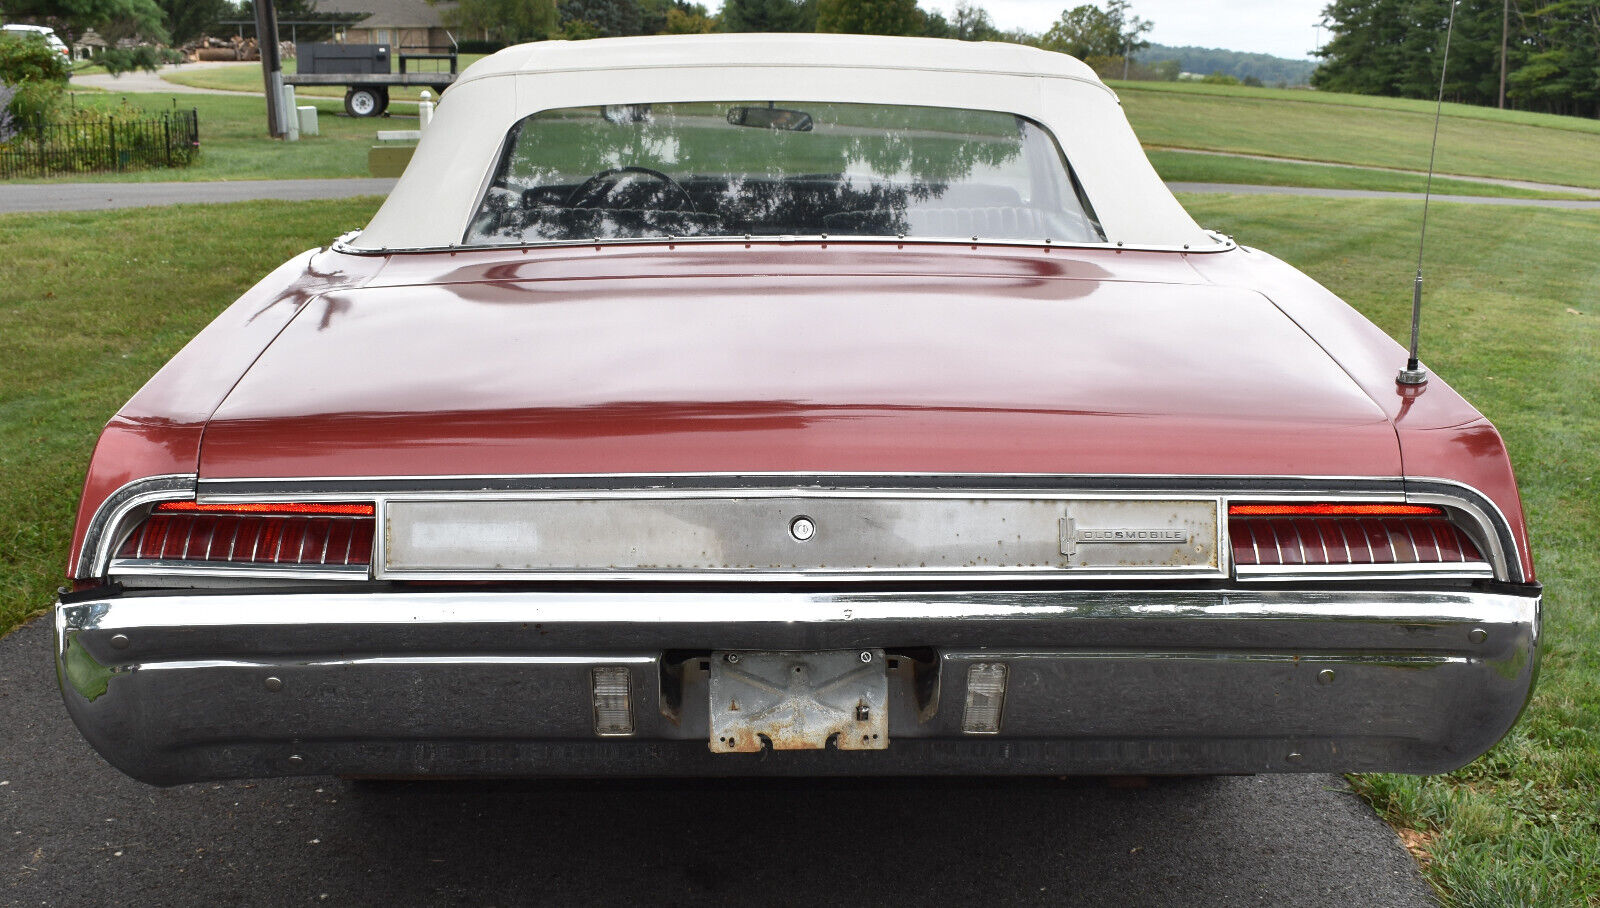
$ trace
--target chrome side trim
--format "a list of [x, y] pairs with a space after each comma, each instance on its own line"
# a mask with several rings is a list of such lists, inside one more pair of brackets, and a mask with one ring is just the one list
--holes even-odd
[[139, 479], [122, 486], [105, 499], [97, 509], [87, 529], [80, 551], [75, 573], [77, 579], [89, 579], [104, 576], [113, 553], [120, 542], [126, 519], [134, 510], [163, 501], [189, 499], [196, 495], [197, 479], [196, 474], [170, 474]]
[[1422, 477], [1406, 480], [1406, 499], [1408, 503], [1431, 504], [1458, 510], [1476, 521], [1484, 538], [1477, 540], [1486, 546], [1497, 576], [1518, 583], [1526, 581], [1518, 546], [1507, 517], [1494, 502], [1476, 489], [1455, 480]]

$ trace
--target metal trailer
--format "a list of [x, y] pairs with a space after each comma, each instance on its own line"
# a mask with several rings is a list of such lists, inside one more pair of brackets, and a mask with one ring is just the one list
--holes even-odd
[[[346, 85], [345, 110], [351, 117], [372, 117], [382, 115], [388, 107], [390, 86], [424, 86], [439, 95], [456, 79], [458, 58], [455, 46], [443, 49], [398, 47], [392, 56], [399, 62], [399, 72], [391, 72], [391, 46], [386, 44], [308, 43], [297, 43], [298, 73], [283, 75], [283, 83], [293, 85]], [[449, 71], [411, 71], [410, 63], [425, 61], [448, 61]]]

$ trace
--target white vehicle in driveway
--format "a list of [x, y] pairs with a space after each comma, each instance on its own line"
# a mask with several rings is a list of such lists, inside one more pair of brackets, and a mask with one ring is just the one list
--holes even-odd
[[13, 23], [0, 26], [0, 33], [21, 36], [35, 35], [43, 38], [50, 47], [70, 60], [70, 52], [67, 46], [51, 28], [43, 26]]

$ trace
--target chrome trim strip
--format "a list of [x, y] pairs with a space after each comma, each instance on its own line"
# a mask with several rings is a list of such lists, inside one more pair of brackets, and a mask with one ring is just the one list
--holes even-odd
[[[524, 666], [565, 665], [654, 665], [658, 660], [655, 656], [575, 655], [438, 655], [407, 657], [372, 657], [320, 660], [296, 660], [293, 665], [309, 667], [500, 665]], [[140, 671], [184, 670], [216, 668], [270, 669], [282, 664], [274, 661], [244, 660], [172, 660], [144, 663], [136, 668]]]
[[1378, 620], [1386, 623], [1431, 624], [1465, 621], [1524, 625], [1537, 619], [1537, 597], [1469, 592], [1294, 592], [1261, 590], [1161, 591], [1125, 589], [1100, 591], [938, 592], [640, 592], [611, 590], [499, 592], [362, 592], [129, 596], [57, 606], [61, 630], [192, 629], [235, 626], [297, 628], [383, 626], [564, 624], [594, 626], [623, 642], [653, 639], [650, 628], [664, 625], [717, 627], [737, 625], [772, 628], [791, 625], [862, 626], [875, 622], [913, 623], [919, 627], [972, 620], [1087, 619], [1145, 620], [1206, 619], [1280, 621], [1304, 619], [1335, 623], [1351, 620]]
[[1281, 581], [1288, 582], [1327, 579], [1349, 580], [1372, 579], [1394, 580], [1399, 579], [1432, 579], [1451, 578], [1492, 579], [1495, 575], [1493, 567], [1485, 562], [1444, 562], [1438, 563], [1361, 564], [1268, 565], [1235, 565], [1235, 573], [1239, 581]]
[[104, 576], [115, 547], [121, 542], [120, 535], [127, 516], [136, 509], [162, 501], [189, 499], [196, 495], [197, 479], [196, 474], [169, 474], [135, 480], [119, 488], [102, 502], [91, 519], [81, 547], [75, 573], [77, 579], [89, 579]]
[[288, 565], [148, 559], [113, 559], [107, 571], [115, 579], [128, 579], [136, 577], [190, 577], [316, 580], [364, 580], [370, 576], [370, 565]]
[[1190, 491], [1200, 494], [1270, 494], [1300, 498], [1337, 492], [1373, 495], [1373, 501], [1404, 501], [1404, 477], [1234, 476], [1196, 476], [1184, 474], [1064, 474], [901, 473], [774, 471], [754, 472], [559, 474], [315, 477], [202, 479], [197, 490], [203, 500], [222, 501], [241, 496], [328, 496], [398, 492], [483, 492], [585, 490], [641, 491], [655, 489], [680, 492], [698, 488], [725, 491], [733, 487], [745, 492], [766, 488], [794, 493], [806, 489], [915, 490], [948, 489], [968, 492], [1037, 491], [1129, 492]]
[[[340, 253], [363, 256], [385, 256], [393, 254], [420, 254], [498, 252], [510, 253], [530, 249], [554, 249], [578, 247], [712, 245], [809, 246], [892, 245], [902, 249], [907, 246], [953, 246], [1112, 251], [1117, 252], [1148, 252], [1209, 254], [1229, 251], [1239, 248], [1232, 238], [1225, 238], [1213, 247], [1126, 244], [1109, 242], [1079, 242], [962, 237], [832, 236], [795, 234], [779, 236], [731, 236], [599, 238], [496, 245], [460, 245], [390, 248], [371, 248], [357, 246], [341, 237], [331, 242], [331, 249]], [[1213, 238], [1224, 236], [1213, 232]]]

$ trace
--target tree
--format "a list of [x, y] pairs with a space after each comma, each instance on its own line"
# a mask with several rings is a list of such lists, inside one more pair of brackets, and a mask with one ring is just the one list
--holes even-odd
[[678, 3], [674, 4], [667, 12], [663, 34], [703, 34], [715, 31], [718, 25], [717, 19], [711, 16], [703, 5], [696, 3]]
[[726, 32], [813, 32], [817, 30], [817, 15], [816, 0], [725, 0], [720, 17], [722, 30]]
[[216, 30], [218, 22], [224, 18], [232, 18], [233, 4], [226, 0], [156, 0], [163, 12], [172, 44], [181, 44]]
[[[1327, 90], [1432, 99], [1439, 90], [1444, 41], [1451, 8], [1450, 0], [1335, 0], [1324, 10], [1324, 21], [1334, 37], [1316, 53], [1324, 60], [1312, 76], [1312, 84]], [[1541, 0], [1537, 4], [1513, 0], [1506, 48], [1507, 100], [1513, 106], [1562, 114], [1593, 116], [1600, 111], [1600, 3], [1595, 0]], [[1457, 5], [1443, 96], [1449, 100], [1480, 104], [1498, 103], [1503, 4], [1481, 0]]]
[[1064, 11], [1061, 17], [1042, 37], [1039, 45], [1045, 49], [1064, 53], [1083, 59], [1089, 57], [1115, 57], [1134, 53], [1150, 45], [1142, 36], [1154, 26], [1151, 22], [1128, 14], [1130, 4], [1124, 0], [1108, 0], [1104, 9], [1089, 5], [1083, 5]]
[[140, 36], [163, 43], [169, 38], [164, 25], [165, 14], [155, 0], [3, 0], [6, 21], [30, 20], [50, 26], [70, 44], [90, 28], [98, 29], [117, 22], [131, 24]]
[[509, 44], [549, 39], [559, 33], [556, 0], [460, 0], [455, 6], [444, 11], [442, 18], [447, 26], [472, 35], [485, 35], [491, 40]]
[[1001, 40], [1004, 36], [994, 25], [987, 11], [983, 8], [961, 0], [955, 7], [950, 25], [950, 38], [969, 41], [990, 41]]
[[926, 14], [918, 7], [916, 0], [817, 0], [817, 19], [816, 30], [820, 32], [877, 35], [919, 35], [924, 31]]
[[[640, 5], [636, 0], [559, 0], [558, 9], [560, 21], [570, 36], [592, 30], [592, 37], [614, 37], [642, 34], [642, 21]], [[570, 28], [579, 23], [588, 28]]]

